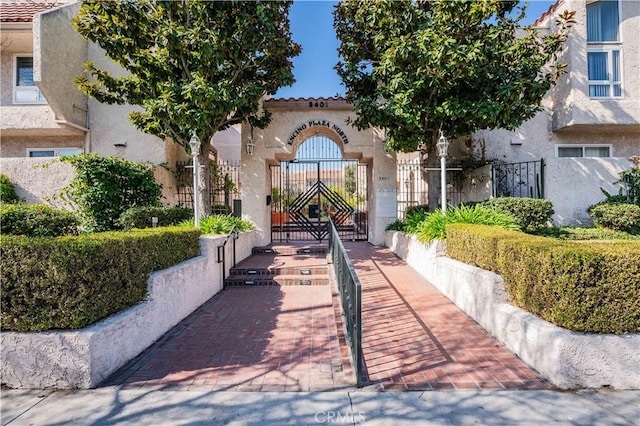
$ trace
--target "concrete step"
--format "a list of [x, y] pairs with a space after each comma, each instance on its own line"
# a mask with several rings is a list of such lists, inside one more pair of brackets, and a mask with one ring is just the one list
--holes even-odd
[[296, 244], [290, 244], [286, 245], [272, 245], [260, 247], [254, 247], [252, 250], [252, 254], [256, 255], [275, 254], [284, 255], [315, 254], [326, 254], [328, 249], [327, 244], [306, 244], [302, 245]]
[[257, 277], [286, 275], [302, 275], [306, 276], [325, 275], [328, 273], [328, 267], [324, 266], [306, 267], [302, 266], [298, 267], [294, 266], [274, 267], [265, 268], [254, 268], [248, 267], [238, 268], [238, 267], [230, 269], [229, 274], [230, 277], [242, 275]]
[[264, 275], [260, 276], [252, 275], [236, 275], [227, 277], [224, 282], [225, 288], [235, 286], [287, 286], [310, 285], [314, 286], [321, 285], [330, 285], [330, 279], [328, 275], [279, 275], [275, 276], [271, 275]]

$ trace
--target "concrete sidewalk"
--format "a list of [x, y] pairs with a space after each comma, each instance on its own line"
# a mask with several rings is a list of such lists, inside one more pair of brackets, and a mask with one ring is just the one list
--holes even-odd
[[236, 392], [155, 390], [108, 387], [90, 391], [36, 391], [2, 390], [1, 399], [2, 425], [216, 425], [220, 424], [243, 425], [305, 425], [328, 424], [404, 425], [628, 425], [640, 424], [640, 391], [585, 391], [571, 392], [549, 391], [500, 391], [486, 390], [464, 391], [388, 392], [355, 391], [309, 392]]

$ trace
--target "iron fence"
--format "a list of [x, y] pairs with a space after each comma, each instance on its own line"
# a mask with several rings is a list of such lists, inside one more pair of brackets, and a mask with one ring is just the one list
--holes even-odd
[[[234, 194], [239, 194], [240, 190], [240, 164], [231, 162], [221, 161], [210, 164], [210, 171], [209, 175], [210, 183], [209, 187], [212, 213], [226, 214], [231, 213]], [[178, 205], [187, 208], [193, 208], [193, 169], [191, 161], [176, 162], [176, 185], [177, 201]]]
[[362, 351], [361, 306], [361, 285], [342, 242], [339, 237], [335, 224], [330, 219], [329, 224], [329, 252], [331, 257], [340, 296], [346, 331], [347, 342], [351, 350], [353, 364], [357, 379], [357, 386], [361, 387], [363, 383], [364, 367], [364, 360]]
[[494, 165], [492, 168], [493, 192], [493, 197], [513, 197], [544, 198], [544, 170], [545, 166], [544, 159], [537, 161], [520, 162]]

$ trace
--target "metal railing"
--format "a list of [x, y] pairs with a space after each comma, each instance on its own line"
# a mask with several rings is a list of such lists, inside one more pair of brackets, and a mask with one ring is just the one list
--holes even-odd
[[226, 274], [226, 252], [225, 250], [227, 242], [231, 239], [233, 240], [233, 263], [232, 268], [236, 266], [236, 241], [239, 236], [239, 234], [237, 226], [234, 226], [228, 234], [221, 245], [217, 246], [217, 263], [222, 263], [222, 277], [223, 287], [225, 282]]
[[350, 348], [358, 387], [362, 387], [364, 367], [364, 361], [362, 352], [361, 307], [361, 285], [353, 266], [339, 237], [335, 224], [330, 219], [329, 224], [329, 251], [334, 269], [345, 324], [347, 342]]

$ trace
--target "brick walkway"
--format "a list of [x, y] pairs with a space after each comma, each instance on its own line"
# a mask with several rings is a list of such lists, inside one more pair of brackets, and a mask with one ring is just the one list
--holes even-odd
[[[356, 382], [344, 338], [339, 303], [334, 285], [299, 285], [294, 285], [242, 285], [228, 288], [214, 297], [106, 381], [104, 385], [200, 390], [279, 391], [308, 391], [331, 390], [351, 386]], [[387, 249], [364, 243], [346, 242], [346, 246], [363, 287], [363, 351], [371, 387], [388, 390], [473, 389], [542, 389], [550, 387], [537, 374], [490, 336], [476, 323], [459, 310], [419, 275]], [[299, 255], [264, 255], [239, 263], [239, 275], [257, 267], [261, 275], [275, 265], [282, 271], [288, 271], [288, 266], [311, 262], [320, 270], [324, 256], [310, 255], [307, 260]], [[265, 259], [270, 259], [275, 264], [265, 265]]]
[[150, 387], [198, 390], [279, 391], [299, 391], [332, 390], [349, 385], [355, 381], [345, 345], [341, 355], [332, 297], [332, 286], [262, 286], [232, 287], [218, 294], [105, 382], [104, 385], [122, 385], [126, 387]]
[[550, 387], [538, 374], [505, 348], [412, 269], [386, 248], [376, 247], [366, 243], [355, 243], [346, 242], [345, 246], [353, 263], [362, 286], [362, 317], [363, 351], [370, 382], [378, 388], [398, 390], [461, 389], [542, 389]]

